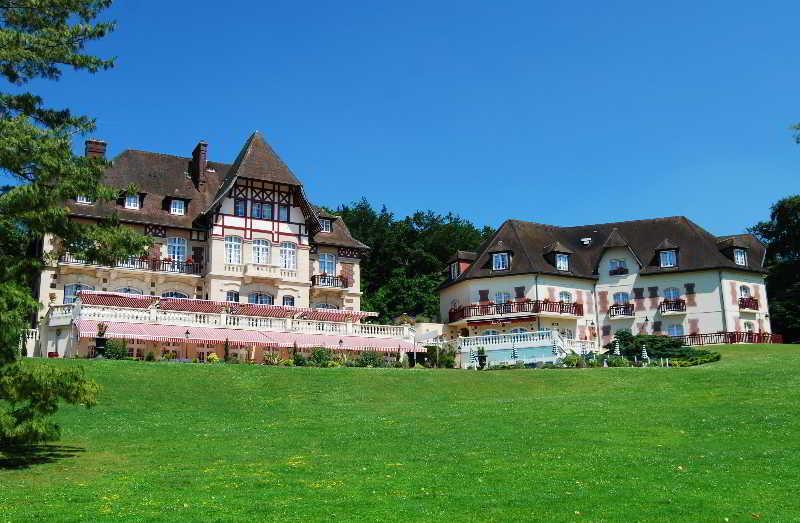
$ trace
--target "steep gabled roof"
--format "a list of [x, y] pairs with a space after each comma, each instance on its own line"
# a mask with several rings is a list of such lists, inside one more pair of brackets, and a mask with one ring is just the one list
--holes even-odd
[[624, 238], [617, 227], [614, 227], [608, 237], [603, 244], [603, 248], [628, 247], [629, 245], [628, 241]]
[[656, 251], [676, 249], [678, 248], [678, 245], [673, 242], [667, 238], [664, 238], [656, 247], [655, 249]]
[[354, 238], [341, 217], [328, 212], [321, 208], [315, 207], [315, 211], [320, 218], [330, 219], [332, 222], [332, 229], [330, 233], [321, 231], [316, 233], [313, 238], [313, 242], [319, 245], [323, 245], [339, 247], [345, 247], [363, 250], [368, 250], [369, 246]]
[[545, 254], [556, 253], [569, 254], [573, 254], [574, 252], [573, 250], [567, 247], [560, 242], [556, 241], [544, 247], [543, 251]]

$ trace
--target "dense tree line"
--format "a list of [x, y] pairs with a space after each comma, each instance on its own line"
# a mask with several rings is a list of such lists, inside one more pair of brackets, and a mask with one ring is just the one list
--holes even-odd
[[389, 320], [405, 314], [426, 319], [438, 319], [439, 304], [436, 289], [443, 280], [443, 272], [447, 259], [458, 250], [474, 250], [494, 232], [488, 225], [481, 228], [454, 214], [441, 215], [430, 211], [419, 211], [405, 218], [398, 218], [384, 206], [379, 210], [375, 208], [367, 200], [363, 199], [352, 204], [340, 206], [335, 212], [343, 218], [354, 237], [370, 246], [370, 250], [361, 263], [361, 282], [364, 295], [362, 305], [363, 309], [379, 312], [381, 320]]

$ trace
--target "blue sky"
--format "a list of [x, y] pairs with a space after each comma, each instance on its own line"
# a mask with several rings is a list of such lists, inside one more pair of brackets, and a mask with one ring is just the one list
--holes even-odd
[[797, 39], [798, 2], [470, 2], [268, 2], [136, 1], [118, 2], [106, 15], [119, 21], [118, 31], [89, 50], [118, 57], [116, 69], [93, 76], [69, 71], [59, 83], [37, 82], [31, 86], [51, 104], [94, 116], [98, 122], [97, 136], [108, 141], [112, 156], [128, 147], [188, 156], [198, 139], [208, 140], [211, 159], [231, 162], [250, 132], [260, 129], [301, 180], [314, 202], [331, 206], [365, 197], [402, 215], [420, 209], [457, 212], [478, 224], [498, 225], [507, 217], [567, 225], [685, 214], [716, 234], [735, 233], [768, 216], [769, 206], [781, 196], [799, 192], [800, 146], [794, 145], [788, 125], [800, 120]]

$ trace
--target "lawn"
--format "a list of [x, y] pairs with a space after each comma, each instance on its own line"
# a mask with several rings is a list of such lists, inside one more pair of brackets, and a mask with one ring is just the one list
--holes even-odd
[[100, 361], [41, 361], [30, 364], [82, 365], [104, 388], [95, 409], [63, 408], [57, 416], [65, 429], [60, 445], [24, 458], [0, 455], [0, 521], [129, 519], [146, 520], [485, 520], [630, 521], [635, 520], [748, 521], [787, 521], [800, 519], [800, 400], [800, 346], [749, 346], [721, 347], [722, 361], [700, 367], [677, 369], [600, 369], [476, 371], [373, 369], [318, 369]]

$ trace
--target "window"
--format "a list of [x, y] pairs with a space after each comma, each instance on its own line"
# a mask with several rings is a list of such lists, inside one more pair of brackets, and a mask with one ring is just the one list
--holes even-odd
[[511, 301], [511, 294], [507, 292], [497, 292], [495, 295], [495, 303], [498, 304], [503, 304], [508, 302]]
[[323, 309], [339, 309], [337, 308], [339, 307], [334, 304], [324, 303], [318, 303], [313, 306], [314, 308]]
[[624, 305], [629, 303], [630, 298], [628, 292], [617, 292], [619, 293], [614, 293], [613, 298], [614, 304], [619, 305]]
[[457, 279], [460, 274], [460, 269], [459, 264], [457, 261], [456, 263], [452, 263], [449, 268], [450, 275], [450, 279], [453, 280]]
[[239, 302], [239, 298], [240, 296], [238, 291], [227, 291], [226, 294], [225, 301], [230, 302]]
[[747, 253], [745, 249], [736, 248], [738, 249], [734, 249], [734, 260], [737, 265], [743, 266], [747, 266]]
[[325, 232], [328, 233], [332, 232], [332, 220], [325, 218], [321, 218], [320, 220], [321, 228], [321, 232]]
[[238, 198], [234, 200], [234, 216], [241, 217], [246, 216], [246, 200]]
[[667, 267], [673, 267], [677, 266], [677, 256], [675, 250], [666, 250], [664, 251], [660, 251], [659, 255], [660, 257], [660, 267], [666, 268]]
[[664, 289], [663, 293], [666, 300], [674, 301], [679, 299], [681, 294], [679, 288], [671, 287]]
[[188, 299], [188, 295], [184, 293], [177, 291], [170, 291], [162, 293], [161, 297], [166, 298], [171, 298]]
[[751, 294], [750, 289], [749, 287], [745, 285], [741, 285], [739, 288], [739, 297], [742, 298], [750, 298]]
[[278, 220], [284, 222], [289, 222], [290, 218], [290, 209], [288, 205], [278, 205]]
[[252, 202], [251, 207], [251, 216], [254, 218], [269, 220], [273, 220], [273, 205], [270, 203], [256, 202]]
[[135, 194], [130, 194], [125, 196], [124, 207], [127, 209], [140, 209], [140, 204], [139, 195]]
[[321, 273], [333, 276], [337, 275], [336, 274], [336, 257], [334, 254], [326, 253], [320, 253], [319, 256], [319, 265]]
[[64, 286], [64, 295], [63, 304], [69, 304], [74, 303], [77, 298], [78, 292], [86, 290], [90, 291], [95, 289], [93, 286], [82, 284], [72, 284]]
[[282, 302], [283, 306], [294, 306], [295, 304], [295, 300], [294, 296], [287, 295], [283, 297]]
[[561, 291], [559, 294], [559, 301], [566, 303], [572, 303], [572, 296], [570, 292], [568, 291]]
[[627, 268], [627, 263], [625, 259], [611, 259], [609, 262], [609, 270], [614, 271]]
[[185, 215], [185, 201], [178, 199], [172, 199], [170, 202], [170, 214], [177, 215]]
[[527, 329], [523, 328], [515, 328], [508, 331], [512, 334], [516, 334], [527, 333], [528, 331]]
[[749, 321], [745, 321], [743, 324], [744, 331], [747, 332], [751, 333], [755, 331], [755, 327], [753, 322]]
[[173, 237], [167, 239], [167, 257], [176, 262], [184, 262], [186, 258], [187, 246], [187, 242], [185, 238]]
[[484, 330], [482, 333], [483, 336], [494, 336], [499, 335], [499, 332], [500, 331], [488, 329], [490, 330]]
[[252, 263], [260, 265], [269, 265], [271, 257], [271, 243], [267, 240], [254, 240], [252, 244]]
[[77, 196], [76, 197], [76, 202], [80, 204], [92, 204], [95, 202], [87, 196], [83, 195], [79, 195]]
[[241, 265], [242, 261], [242, 238], [237, 236], [226, 236], [224, 240], [225, 246], [225, 264]]
[[492, 269], [496, 271], [505, 270], [509, 269], [509, 257], [508, 253], [496, 253], [492, 255]]
[[[274, 303], [274, 299], [272, 295], [265, 293], [259, 292], [255, 292], [248, 295], [248, 303], [253, 304], [271, 305]], [[236, 294], [236, 300], [226, 300], [229, 301], [238, 301], [238, 293], [234, 293]], [[234, 292], [233, 290], [228, 292]]]
[[569, 271], [569, 255], [565, 254], [557, 253], [556, 256], [556, 266], [557, 270], [564, 271]]
[[672, 325], [668, 326], [667, 330], [667, 334], [670, 336], [683, 336], [684, 334], [683, 326], [679, 324], [675, 324], [677, 325]]
[[288, 242], [282, 242], [280, 248], [280, 252], [281, 268], [286, 269], [295, 270], [297, 266], [297, 255], [296, 253], [297, 247], [294, 243]]
[[144, 292], [140, 289], [131, 287], [123, 287], [116, 289], [114, 292], [130, 294], [142, 295], [143, 293]]

